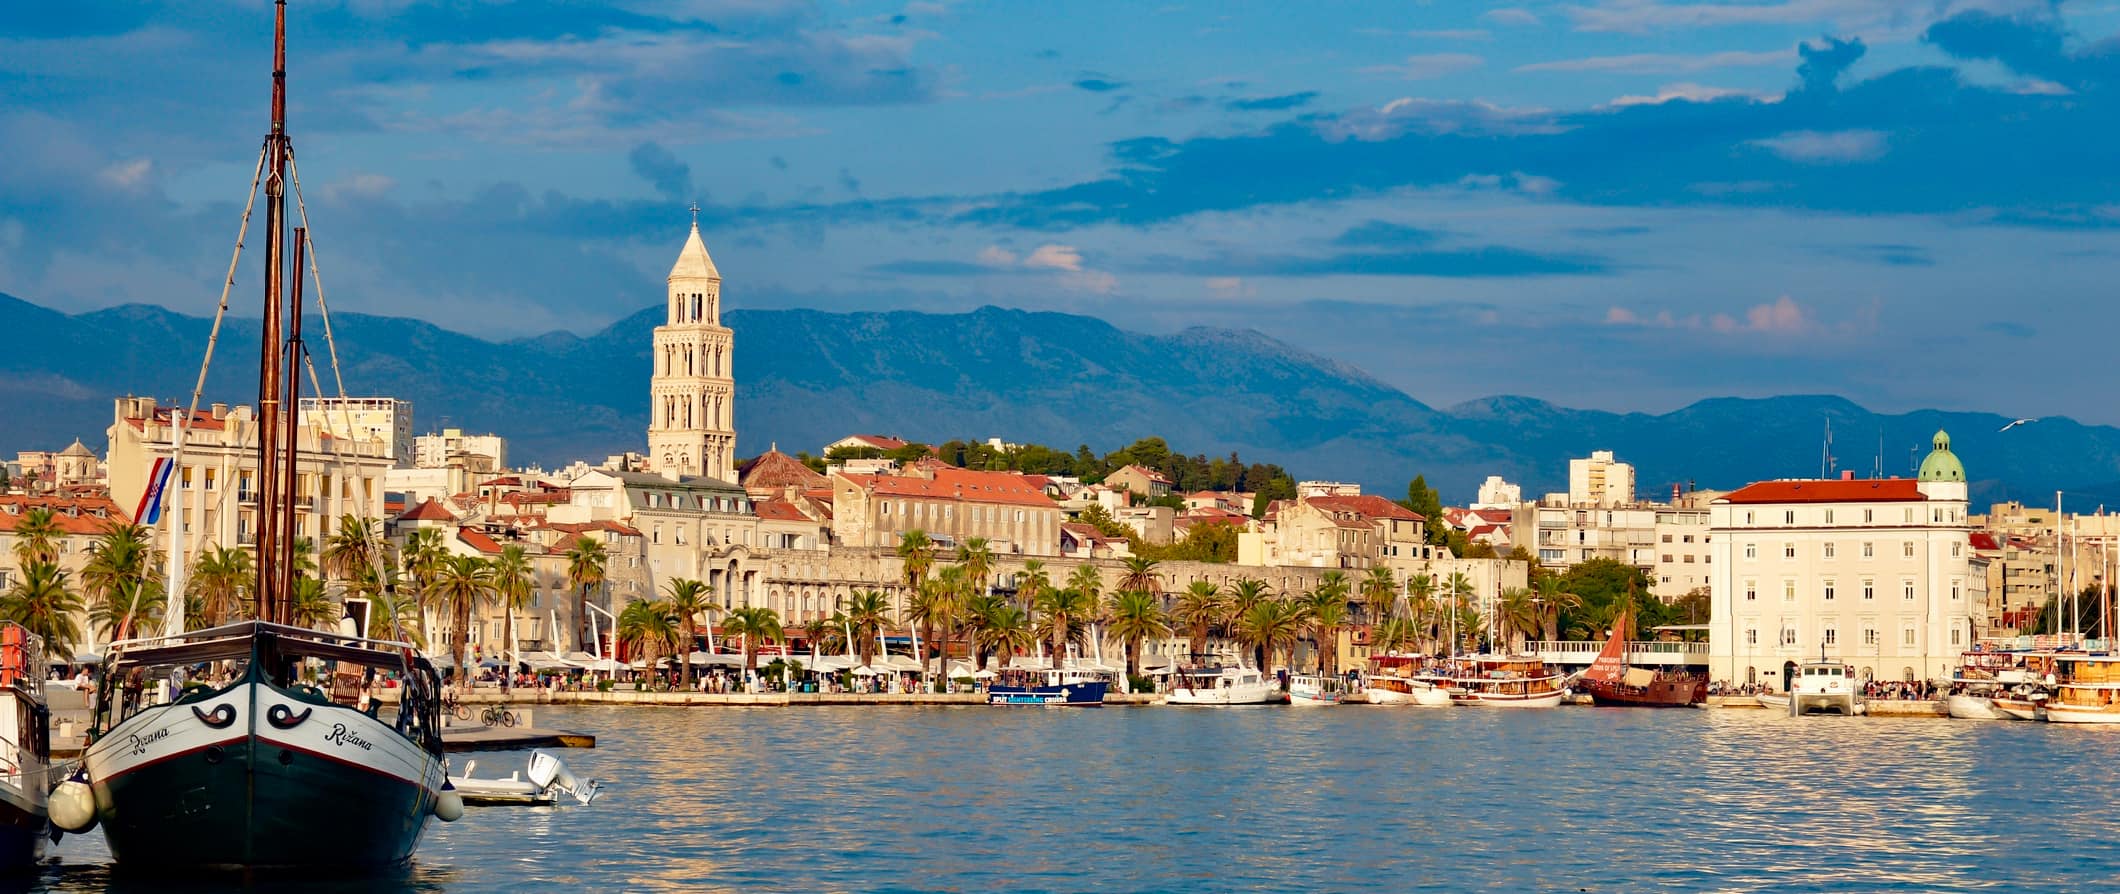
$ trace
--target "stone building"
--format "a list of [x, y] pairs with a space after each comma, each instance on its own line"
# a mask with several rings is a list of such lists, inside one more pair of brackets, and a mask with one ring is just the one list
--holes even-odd
[[896, 546], [904, 532], [917, 529], [945, 544], [961, 543], [974, 537], [986, 538], [996, 554], [1058, 556], [1062, 510], [1040, 487], [1016, 473], [966, 470], [935, 464], [918, 466], [899, 476], [838, 474], [831, 477], [833, 543], [854, 548]]
[[729, 482], [735, 481], [736, 445], [733, 410], [733, 332], [720, 324], [720, 276], [703, 243], [696, 221], [667, 279], [666, 324], [655, 328], [648, 455], [654, 470], [672, 477], [704, 477]]

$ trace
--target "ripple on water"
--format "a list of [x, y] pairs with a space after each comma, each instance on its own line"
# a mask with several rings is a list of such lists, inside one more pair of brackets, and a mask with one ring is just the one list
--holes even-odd
[[[605, 780], [604, 795], [589, 809], [474, 809], [459, 824], [432, 824], [415, 867], [393, 878], [257, 885], [306, 891], [753, 890], [857, 891], [1302, 890], [1714, 891], [2077, 890], [2107, 886], [2120, 840], [2107, 797], [2120, 773], [2120, 731], [2017, 723], [1787, 717], [1763, 711], [1389, 709], [1351, 706], [1334, 710], [1117, 708], [1090, 711], [980, 708], [540, 709], [540, 722], [598, 733], [600, 748], [564, 754], [576, 773]], [[68, 837], [34, 885], [50, 891], [184, 889], [166, 879], [114, 879], [99, 835]], [[521, 754], [480, 756], [480, 776], [521, 766]]]

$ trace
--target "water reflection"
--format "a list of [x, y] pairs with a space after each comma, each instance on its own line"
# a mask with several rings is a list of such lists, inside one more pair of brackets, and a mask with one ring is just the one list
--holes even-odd
[[[2120, 732], [2030, 724], [1785, 717], [1768, 711], [1382, 709], [1352, 706], [1333, 710], [1207, 709], [1000, 710], [980, 708], [540, 709], [540, 722], [598, 732], [601, 748], [565, 755], [575, 772], [606, 782], [591, 808], [473, 808], [462, 823], [432, 826], [416, 866], [397, 878], [300, 883], [301, 891], [754, 890], [1337, 890], [1790, 891], [2099, 888], [2110, 871], [2118, 839], [2103, 793], [2115, 785]], [[69, 837], [30, 887], [58, 891], [189, 890], [168, 880], [112, 877], [99, 836]], [[480, 775], [504, 774], [522, 755], [480, 755]], [[261, 878], [258, 891], [295, 886]]]

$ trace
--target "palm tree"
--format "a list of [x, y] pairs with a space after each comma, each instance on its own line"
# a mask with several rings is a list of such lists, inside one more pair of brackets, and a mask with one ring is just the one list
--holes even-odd
[[1539, 574], [1534, 582], [1541, 611], [1541, 620], [1544, 639], [1550, 641], [1559, 639], [1561, 614], [1582, 606], [1582, 597], [1567, 590], [1567, 581], [1560, 574]]
[[838, 652], [844, 645], [832, 645], [841, 635], [841, 628], [836, 618], [815, 617], [803, 622], [799, 627], [806, 641], [819, 653]]
[[863, 666], [870, 666], [875, 656], [875, 644], [881, 632], [891, 621], [890, 601], [883, 593], [873, 590], [856, 591], [847, 598], [844, 607], [844, 620], [856, 642], [852, 645], [859, 655]]
[[1140, 591], [1153, 595], [1160, 595], [1162, 591], [1159, 579], [1155, 569], [1159, 561], [1142, 556], [1135, 555], [1125, 558], [1125, 573], [1119, 583], [1119, 589]]
[[1298, 605], [1304, 623], [1317, 650], [1317, 669], [1319, 673], [1328, 675], [1337, 673], [1339, 634], [1348, 617], [1348, 605], [1343, 590], [1344, 580], [1337, 586], [1322, 579], [1320, 585], [1312, 593], [1306, 603]]
[[163, 616], [166, 602], [165, 591], [158, 579], [124, 581], [118, 584], [116, 590], [98, 602], [91, 611], [91, 619], [105, 638], [113, 641], [128, 638], [135, 627], [149, 629]]
[[1126, 665], [1129, 687], [1133, 679], [1139, 676], [1140, 652], [1144, 640], [1169, 636], [1171, 628], [1160, 606], [1160, 601], [1155, 595], [1142, 591], [1121, 589], [1113, 594], [1108, 612], [1110, 633], [1125, 643]]
[[1292, 648], [1302, 629], [1303, 620], [1301, 610], [1292, 605], [1278, 600], [1266, 599], [1254, 604], [1238, 621], [1236, 633], [1240, 641], [1253, 646], [1262, 657], [1260, 671], [1271, 676], [1273, 653], [1284, 647]]
[[322, 580], [300, 577], [295, 580], [289, 602], [289, 621], [296, 626], [314, 629], [322, 629], [344, 614], [330, 597]]
[[704, 582], [694, 579], [676, 578], [665, 584], [665, 598], [662, 603], [666, 612], [674, 617], [679, 637], [678, 643], [681, 660], [681, 686], [688, 691], [692, 683], [690, 660], [696, 641], [698, 617], [723, 610], [713, 599], [711, 590]]
[[[97, 541], [90, 546], [90, 557], [80, 572], [84, 601], [113, 623], [104, 629], [114, 640], [130, 637], [134, 609], [138, 609], [143, 595], [151, 602], [159, 602], [160, 584], [149, 533], [146, 528], [112, 519], [106, 522]], [[115, 608], [119, 601], [126, 603], [123, 609]]]
[[934, 543], [923, 530], [915, 529], [904, 532], [896, 549], [897, 556], [901, 559], [908, 592], [915, 591], [933, 566], [936, 548]]
[[80, 630], [73, 618], [84, 609], [81, 602], [67, 585], [66, 576], [53, 562], [35, 562], [23, 565], [22, 573], [0, 597], [0, 619], [15, 622], [44, 641], [47, 650], [55, 655], [71, 657], [80, 637]]
[[1213, 628], [1225, 615], [1228, 602], [1220, 586], [1208, 581], [1195, 581], [1178, 597], [1173, 613], [1174, 622], [1190, 631], [1190, 653], [1196, 661], [1204, 652], [1206, 642]]
[[401, 550], [405, 573], [411, 578], [414, 601], [420, 608], [420, 626], [424, 636], [430, 625], [428, 617], [434, 607], [430, 602], [434, 597], [433, 586], [440, 576], [443, 563], [449, 559], [440, 530], [435, 528], [419, 528], [408, 534]]
[[986, 655], [1007, 656], [1029, 651], [1038, 640], [1026, 610], [1003, 599], [992, 597], [981, 597], [972, 604], [974, 636], [977, 652], [977, 669], [986, 669]]
[[982, 537], [974, 537], [966, 540], [959, 551], [959, 563], [964, 569], [969, 588], [974, 594], [986, 593], [988, 579], [992, 571], [995, 558], [987, 539]]
[[589, 611], [588, 605], [591, 588], [603, 584], [606, 579], [608, 556], [601, 541], [584, 534], [576, 536], [566, 553], [567, 563], [567, 577], [570, 587], [579, 592], [575, 617], [577, 632], [577, 648], [595, 655], [598, 649], [585, 641]]
[[915, 589], [906, 604], [906, 620], [917, 626], [919, 639], [928, 646], [937, 665], [934, 675], [930, 678], [939, 689], [947, 672], [947, 643], [938, 644], [935, 637], [938, 626], [946, 623], [954, 615], [951, 603], [955, 594], [945, 582], [928, 578]]
[[371, 606], [366, 634], [369, 638], [383, 640], [403, 640], [425, 650], [426, 644], [418, 628], [419, 604], [415, 596], [392, 589], [385, 589], [370, 596]]
[[1034, 605], [1051, 586], [1050, 577], [1041, 560], [1035, 559], [1027, 559], [1024, 564], [1024, 570], [1017, 576], [1016, 597], [1019, 604], [1027, 606]]
[[1092, 596], [1072, 587], [1045, 590], [1040, 601], [1033, 606], [1047, 630], [1052, 649], [1051, 666], [1056, 669], [1062, 667], [1067, 644], [1075, 638], [1077, 624], [1088, 621], [1096, 614], [1097, 604]]
[[190, 584], [202, 601], [203, 616], [200, 620], [203, 626], [212, 627], [250, 612], [250, 591], [254, 588], [256, 572], [250, 552], [238, 548], [209, 546], [205, 547], [195, 561]]
[[1381, 653], [1391, 653], [1403, 651], [1412, 647], [1417, 643], [1421, 635], [1419, 627], [1412, 619], [1400, 617], [1388, 617], [1378, 624], [1372, 636], [1373, 647]]
[[28, 566], [36, 564], [56, 564], [58, 560], [57, 541], [63, 534], [51, 509], [40, 507], [28, 510], [21, 517], [14, 530], [15, 540], [14, 547], [19, 565], [26, 570]]
[[492, 592], [492, 576], [489, 564], [478, 556], [446, 556], [439, 563], [431, 594], [451, 616], [450, 647], [459, 687], [468, 687], [470, 676], [465, 661], [472, 618], [479, 604], [489, 598]]
[[747, 606], [730, 610], [722, 623], [723, 636], [741, 638], [741, 645], [747, 676], [755, 676], [756, 666], [757, 646], [764, 643], [778, 641], [784, 636], [783, 626], [776, 612], [772, 608]]
[[1398, 584], [1390, 567], [1379, 566], [1371, 569], [1361, 582], [1358, 589], [1361, 597], [1365, 620], [1373, 621], [1388, 617], [1394, 613], [1394, 605], [1398, 590]]
[[618, 641], [640, 656], [649, 668], [654, 669], [662, 657], [676, 649], [678, 636], [677, 626], [663, 603], [655, 601], [635, 600], [627, 604], [618, 616], [616, 636]]
[[534, 587], [534, 575], [523, 547], [515, 543], [504, 547], [492, 564], [494, 595], [504, 614], [504, 629], [501, 647], [506, 650], [509, 665], [502, 679], [503, 692], [510, 691], [518, 659], [513, 622], [513, 612], [528, 606]]
[[299, 537], [294, 542], [292, 548], [292, 567], [294, 576], [300, 577], [314, 574], [318, 569], [315, 545], [314, 541], [307, 537]]
[[338, 520], [337, 530], [326, 539], [323, 555], [323, 567], [329, 576], [342, 581], [352, 581], [365, 572], [372, 572], [380, 552], [377, 536], [369, 520], [348, 513]]
[[1510, 587], [1503, 590], [1496, 607], [1497, 621], [1502, 635], [1512, 653], [1520, 651], [1522, 642], [1538, 634], [1542, 626], [1540, 605], [1534, 597], [1534, 591], [1524, 587]]
[[1434, 599], [1437, 587], [1435, 579], [1429, 574], [1415, 574], [1406, 579], [1405, 589], [1410, 613], [1429, 644], [1423, 651], [1431, 651], [1437, 635], [1434, 622], [1435, 612]]
[[1067, 586], [1085, 595], [1092, 604], [1102, 604], [1102, 575], [1095, 566], [1086, 564], [1076, 566], [1069, 576]]
[[[1262, 579], [1240, 578], [1230, 589], [1223, 626], [1228, 633], [1235, 635], [1250, 615], [1255, 606], [1270, 600], [1270, 589]], [[1254, 652], [1254, 665], [1263, 671], [1266, 657], [1263, 647], [1255, 647]]]
[[[1476, 593], [1476, 587], [1466, 574], [1460, 571], [1455, 571], [1450, 574], [1443, 588], [1451, 611], [1462, 617], [1469, 612], [1476, 618], [1478, 613], [1470, 606], [1470, 600]], [[1484, 619], [1478, 624], [1461, 624], [1461, 633], [1468, 635], [1473, 634], [1475, 627], [1486, 628]], [[1471, 640], [1477, 642], [1477, 637], [1472, 635]]]

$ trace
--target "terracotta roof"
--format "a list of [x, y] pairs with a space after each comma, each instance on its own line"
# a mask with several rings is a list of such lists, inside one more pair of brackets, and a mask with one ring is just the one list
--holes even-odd
[[798, 507], [784, 500], [772, 499], [755, 500], [752, 505], [755, 513], [760, 519], [787, 521], [812, 521]]
[[1500, 530], [1502, 526], [1494, 524], [1481, 524], [1473, 527], [1467, 532], [1469, 537], [1482, 537]]
[[573, 549], [576, 543], [582, 539], [581, 535], [577, 533], [567, 533], [552, 544], [549, 549], [554, 553], [565, 553]]
[[633, 527], [614, 521], [606, 520], [600, 520], [584, 523], [546, 523], [544, 527], [576, 534], [594, 530], [610, 531], [625, 536], [641, 536], [641, 532]]
[[1071, 538], [1081, 543], [1093, 545], [1104, 543], [1112, 543], [1123, 542], [1124, 538], [1116, 538], [1104, 534], [1093, 525], [1085, 523], [1063, 523], [1060, 527], [1062, 534]]
[[1164, 483], [1170, 483], [1170, 479], [1157, 471], [1138, 464], [1130, 464], [1122, 468], [1121, 472], [1126, 469], [1134, 469], [1149, 481]]
[[430, 497], [419, 504], [419, 505], [399, 516], [398, 521], [427, 521], [448, 522], [456, 520], [456, 515]]
[[895, 450], [907, 446], [909, 442], [896, 438], [878, 435], [863, 435], [857, 434], [840, 439], [860, 441], [863, 445], [883, 450]]
[[1726, 494], [1716, 501], [1735, 504], [1824, 503], [1829, 502], [1908, 502], [1925, 500], [1915, 479], [1853, 479], [1849, 480], [1786, 480], [1755, 483]]
[[1371, 518], [1388, 518], [1409, 521], [1426, 521], [1423, 516], [1380, 496], [1374, 495], [1355, 496], [1325, 496], [1308, 498], [1305, 503], [1330, 513], [1353, 512]]
[[1982, 531], [1975, 531], [1970, 533], [1970, 546], [1976, 550], [1998, 550], [2002, 548], [2001, 544], [1995, 534]]
[[857, 475], [844, 476], [873, 495], [913, 497], [1051, 508], [1056, 504], [1039, 489], [1032, 486], [1020, 475], [1012, 473], [962, 470], [944, 465], [934, 470], [934, 478]]
[[489, 536], [472, 528], [457, 528], [457, 539], [482, 553], [499, 553], [502, 549], [502, 545]]
[[739, 466], [738, 482], [746, 488], [775, 488], [790, 487], [807, 488], [828, 481], [823, 475], [814, 471], [797, 459], [776, 450], [770, 450]]
[[70, 498], [16, 494], [0, 494], [0, 533], [13, 532], [28, 512], [38, 508], [52, 510], [55, 526], [66, 535], [93, 536], [101, 534], [107, 522], [114, 519], [122, 523], [130, 523], [130, 516], [107, 497], [78, 497]]
[[[202, 410], [191, 414], [191, 421], [186, 427], [191, 430], [221, 430], [225, 428], [225, 420], [214, 418], [209, 410]], [[177, 407], [167, 407], [157, 406], [153, 413], [154, 418], [158, 424], [171, 425], [181, 410]], [[145, 420], [140, 418], [129, 418], [125, 421], [138, 432], [145, 429]]]

